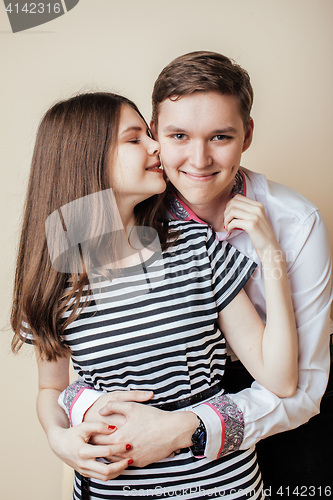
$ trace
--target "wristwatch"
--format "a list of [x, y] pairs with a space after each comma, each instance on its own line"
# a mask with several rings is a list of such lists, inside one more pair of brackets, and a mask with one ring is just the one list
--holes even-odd
[[194, 456], [204, 456], [205, 449], [206, 443], [206, 429], [204, 424], [201, 419], [197, 417], [200, 421], [200, 423], [196, 430], [192, 436], [192, 441], [193, 445], [190, 448]]

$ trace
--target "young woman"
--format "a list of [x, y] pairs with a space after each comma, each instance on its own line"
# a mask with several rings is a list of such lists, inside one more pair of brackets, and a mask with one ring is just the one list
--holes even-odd
[[[193, 411], [171, 411], [189, 408], [222, 390], [227, 341], [258, 382], [282, 397], [291, 395], [297, 387], [297, 338], [286, 272], [280, 249], [271, 230], [264, 233], [240, 219], [234, 220], [226, 213], [226, 228], [240, 227], [248, 231], [259, 256], [264, 261], [268, 318], [265, 327], [242, 288], [255, 269], [255, 264], [228, 244], [219, 242], [210, 228], [193, 222], [162, 221], [159, 195], [166, 187], [159, 161], [159, 144], [151, 138], [147, 125], [134, 104], [121, 96], [105, 93], [92, 93], [80, 95], [54, 105], [45, 115], [39, 127], [33, 159], [16, 274], [12, 320], [14, 332], [13, 349], [17, 350], [26, 339], [35, 345], [39, 371], [38, 415], [53, 450], [68, 463], [92, 478], [88, 491], [84, 491], [82, 476], [76, 473], [74, 498], [115, 499], [131, 496], [179, 496], [183, 498], [210, 498], [214, 495], [231, 498], [263, 498], [262, 484], [254, 449], [233, 453], [216, 460], [196, 456], [200, 447], [196, 441], [201, 424]], [[154, 391], [154, 418], [161, 424], [161, 434], [167, 434], [170, 426], [187, 424], [181, 442], [166, 445], [166, 459], [142, 468], [129, 457], [110, 463], [102, 457], [119, 457], [133, 446], [125, 442], [107, 446], [86, 444], [94, 433], [111, 433], [115, 430], [100, 423], [79, 425], [69, 429], [66, 414], [57, 403], [58, 396], [68, 386], [70, 356], [79, 375], [96, 390], [145, 389]], [[78, 458], [68, 450], [77, 450], [83, 442]]]

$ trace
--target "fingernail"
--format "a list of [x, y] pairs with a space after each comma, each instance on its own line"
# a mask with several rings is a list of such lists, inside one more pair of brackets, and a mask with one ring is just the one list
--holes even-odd
[[145, 395], [147, 395], [147, 396], [152, 394], [152, 391], [145, 391]]
[[128, 465], [129, 465], [133, 464], [133, 460], [131, 459], [128, 460]]
[[132, 448], [131, 444], [126, 444], [126, 450], [128, 451], [132, 449]]
[[116, 428], [116, 426], [110, 425], [108, 425], [108, 429], [111, 430], [117, 429]]

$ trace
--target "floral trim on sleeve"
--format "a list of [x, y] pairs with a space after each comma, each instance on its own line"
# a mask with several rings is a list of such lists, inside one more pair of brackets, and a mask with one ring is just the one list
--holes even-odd
[[67, 387], [63, 393], [63, 404], [66, 412], [69, 417], [70, 413], [73, 403], [76, 399], [79, 394], [80, 393], [85, 389], [93, 389], [90, 385], [86, 383], [82, 380], [79, 379], [77, 380]]
[[184, 220], [186, 220], [190, 218], [190, 216], [188, 212], [181, 202], [177, 199], [175, 195], [171, 190], [172, 189], [167, 189], [165, 196], [165, 203], [167, 208], [171, 213], [175, 219]]
[[226, 395], [221, 395], [215, 397], [207, 402], [217, 410], [223, 418], [225, 425], [225, 441], [223, 449], [219, 457], [221, 457], [231, 452], [238, 451], [244, 439], [244, 420], [242, 412], [233, 400]]
[[239, 169], [236, 174], [234, 181], [234, 184], [232, 190], [232, 197], [236, 195], [236, 194], [240, 194], [244, 196], [245, 196], [245, 187], [246, 187], [244, 179], [244, 175], [241, 170], [242, 169]]

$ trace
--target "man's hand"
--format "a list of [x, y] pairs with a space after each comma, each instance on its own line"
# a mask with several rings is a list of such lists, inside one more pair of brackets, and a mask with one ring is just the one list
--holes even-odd
[[120, 458], [133, 458], [135, 466], [142, 467], [174, 455], [175, 450], [192, 446], [192, 436], [199, 424], [198, 417], [193, 413], [189, 411], [181, 411], [169, 412], [160, 410], [152, 406], [129, 402], [108, 402], [105, 407], [100, 410], [100, 415], [104, 418], [111, 418], [114, 414], [117, 418], [121, 416], [125, 419], [125, 423], [111, 436], [95, 435], [93, 441], [96, 444], [101, 445], [105, 444], [126, 442], [131, 444], [132, 448], [129, 452], [108, 456], [109, 460], [115, 461]]
[[143, 402], [147, 401], [153, 397], [153, 391], [143, 391], [137, 390], [129, 391], [115, 391], [106, 393], [102, 393], [100, 397], [95, 402], [86, 412], [83, 419], [84, 422], [103, 422], [109, 425], [119, 428], [125, 423], [126, 419], [123, 415], [118, 415], [114, 414], [108, 415], [106, 414], [102, 416], [99, 411], [106, 406], [108, 402], [115, 402], [119, 401], [124, 402]]

